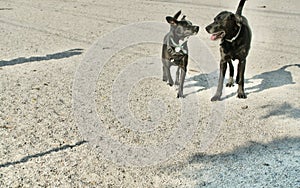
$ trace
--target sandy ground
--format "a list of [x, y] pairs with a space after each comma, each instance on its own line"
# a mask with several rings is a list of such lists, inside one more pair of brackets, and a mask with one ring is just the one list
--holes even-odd
[[[98, 149], [83, 128], [78, 123], [78, 119], [86, 117], [78, 112], [74, 89], [79, 69], [89, 54], [91, 47], [101, 37], [107, 36], [112, 31], [128, 24], [149, 21], [164, 23], [166, 15], [171, 15], [181, 9], [193, 23], [199, 25], [202, 29], [196, 37], [205, 43], [217, 65], [219, 57], [218, 50], [218, 42], [210, 41], [203, 27], [212, 21], [213, 17], [222, 10], [235, 10], [238, 1], [221, 2], [217, 0], [185, 1], [146, 0], [142, 1], [132, 0], [121, 1], [111, 0], [96, 1], [92, 0], [1, 0], [0, 5], [0, 154], [0, 187], [300, 187], [300, 99], [299, 94], [300, 84], [300, 39], [299, 32], [300, 4], [298, 0], [251, 0], [247, 1], [243, 14], [247, 16], [253, 31], [252, 48], [247, 61], [245, 89], [248, 97], [245, 101], [235, 98], [237, 86], [225, 89], [222, 102], [214, 103], [209, 102], [216, 85], [206, 84], [216, 79], [216, 74], [195, 68], [198, 62], [191, 62], [184, 92], [188, 93], [190, 88], [198, 90], [184, 99], [176, 100], [176, 90], [167, 86], [159, 79], [152, 77], [142, 80], [131, 89], [127, 104], [135, 118], [150, 121], [160, 119], [158, 126], [143, 132], [136, 130], [135, 124], [125, 128], [113, 111], [113, 99], [114, 84], [129, 64], [139, 58], [155, 54], [159, 57], [161, 46], [157, 44], [139, 44], [123, 49], [112, 56], [99, 75], [94, 93], [97, 113], [106, 135], [126, 145], [137, 147], [158, 146], [172, 134], [180, 120], [186, 125], [181, 116], [180, 105], [193, 101], [198, 105], [191, 104], [189, 110], [199, 117], [192, 136], [177, 153], [168, 153], [164, 160], [156, 161], [148, 165], [124, 163], [127, 153], [119, 158], [110, 158], [107, 154], [123, 150], [109, 147], [104, 150]], [[221, 111], [217, 119], [222, 120], [218, 127], [213, 122], [215, 109]], [[195, 105], [197, 112], [192, 110]], [[157, 62], [158, 68], [162, 64]]]

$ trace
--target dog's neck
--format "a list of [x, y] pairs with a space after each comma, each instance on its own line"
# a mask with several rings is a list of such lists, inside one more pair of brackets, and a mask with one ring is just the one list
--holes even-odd
[[240, 26], [238, 31], [236, 35], [231, 39], [225, 39], [226, 41], [231, 43], [237, 39], [241, 31], [242, 26]]
[[181, 51], [184, 53], [182, 54], [187, 54], [188, 52], [186, 48], [184, 47], [187, 45], [188, 37], [186, 37], [182, 40], [178, 40], [178, 43], [176, 43], [174, 39], [171, 36], [169, 41], [168, 39], [168, 43], [167, 45], [171, 47], [174, 47], [175, 52], [177, 52], [177, 53]]

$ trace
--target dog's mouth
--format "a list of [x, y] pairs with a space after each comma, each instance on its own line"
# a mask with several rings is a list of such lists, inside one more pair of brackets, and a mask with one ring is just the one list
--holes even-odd
[[213, 33], [211, 36], [211, 40], [217, 40], [223, 38], [225, 36], [225, 32], [224, 31], [220, 31], [220, 32]]

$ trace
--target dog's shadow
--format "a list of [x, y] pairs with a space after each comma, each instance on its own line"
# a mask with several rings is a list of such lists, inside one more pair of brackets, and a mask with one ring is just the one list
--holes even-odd
[[183, 96], [185, 97], [193, 94], [198, 93], [202, 91], [207, 90], [217, 85], [217, 80], [218, 72], [216, 71], [209, 73], [203, 73], [189, 77], [185, 80], [185, 84], [184, 88], [187, 90], [194, 88], [193, 91], [189, 91]]
[[248, 83], [254, 79], [260, 79], [262, 80], [260, 84], [251, 87], [247, 87], [246, 90], [255, 90], [249, 93], [255, 93], [259, 92], [273, 88], [281, 87], [287, 85], [295, 84], [291, 72], [287, 71], [286, 69], [290, 67], [296, 67], [300, 68], [300, 64], [294, 64], [290, 65], [286, 65], [276, 70], [262, 73], [253, 77], [246, 81]]
[[[183, 88], [184, 93], [183, 98], [185, 98], [191, 95], [196, 94], [209, 89], [217, 85], [218, 74], [219, 74], [218, 70], [214, 70], [213, 72], [207, 73], [198, 69], [190, 69], [189, 68], [188, 73], [185, 78], [184, 85], [184, 90]], [[172, 78], [176, 78], [176, 70], [178, 69], [174, 69], [172, 66], [171, 71]], [[177, 86], [175, 83], [175, 89], [178, 90], [179, 88], [179, 83]]]
[[[293, 77], [291, 72], [286, 70], [287, 68], [292, 67], [296, 67], [300, 68], [300, 64], [292, 64], [290, 65], [286, 65], [276, 70], [261, 73], [261, 74], [253, 76], [252, 78], [246, 79], [245, 80], [245, 85], [255, 83], [256, 81], [260, 81], [260, 83], [253, 86], [247, 87], [245, 89], [247, 95], [251, 94], [274, 88], [282, 87], [282, 86], [295, 84], [294, 80], [293, 82]], [[217, 86], [218, 78], [218, 73], [219, 72], [215, 71], [214, 72], [206, 74], [203, 73], [187, 78], [185, 88], [197, 87], [198, 89], [192, 92], [185, 94], [185, 96], [186, 96], [206, 90], [211, 88]], [[234, 92], [221, 98], [221, 100], [222, 100], [233, 97], [238, 93]], [[225, 79], [224, 84], [227, 83]], [[236, 86], [234, 87], [237, 87], [237, 83]]]

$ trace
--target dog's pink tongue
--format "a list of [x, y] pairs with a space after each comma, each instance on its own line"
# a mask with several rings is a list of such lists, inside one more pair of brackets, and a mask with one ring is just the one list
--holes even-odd
[[217, 36], [213, 34], [212, 36], [211, 34], [211, 40], [216, 40], [217, 38]]

